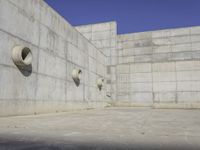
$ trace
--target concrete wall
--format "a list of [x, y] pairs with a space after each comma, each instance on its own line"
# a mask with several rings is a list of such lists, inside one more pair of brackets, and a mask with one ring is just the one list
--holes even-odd
[[106, 74], [107, 94], [107, 95], [111, 97], [112, 100], [116, 100], [116, 68], [118, 56], [117, 49], [116, 50], [117, 42], [117, 25], [115, 21], [110, 22], [101, 23], [85, 25], [80, 26], [76, 26], [76, 29], [100, 50], [106, 57], [106, 61], [107, 69]]
[[[80, 109], [103, 107], [108, 106], [111, 102], [116, 105], [165, 107], [196, 108], [200, 106], [200, 27], [195, 27], [148, 32], [117, 35], [117, 27], [116, 22], [110, 22], [73, 27], [64, 19], [60, 16], [42, 0], [0, 0], [0, 86], [0, 116], [16, 115], [64, 111]], [[33, 56], [33, 60], [32, 65], [27, 68], [19, 68], [13, 62], [11, 56], [13, 48], [18, 45], [26, 46], [31, 49]], [[82, 74], [79, 86], [76, 86], [71, 75], [73, 69], [82, 69]], [[97, 87], [97, 81], [100, 77], [106, 79], [101, 92]]]
[[117, 45], [119, 59], [119, 63], [117, 67], [117, 99], [119, 104], [134, 105], [164, 107], [199, 107], [200, 99], [200, 31], [200, 27], [192, 27], [188, 28], [185, 28], [166, 30], [120, 35], [118, 37], [118, 47]]
[[[92, 44], [81, 34], [65, 20], [60, 16], [43, 1], [41, 0], [0, 0], [0, 71], [0, 116], [28, 114], [64, 111], [76, 109], [93, 108], [106, 106], [109, 99], [106, 95], [106, 83], [101, 91], [98, 90], [96, 83], [98, 78], [106, 78], [106, 55]], [[33, 61], [31, 71], [19, 70], [13, 62], [11, 58], [12, 48], [17, 45], [22, 45], [30, 48], [33, 55]], [[82, 75], [79, 86], [77, 87], [72, 79], [71, 75], [73, 68], [78, 68], [82, 70]]]

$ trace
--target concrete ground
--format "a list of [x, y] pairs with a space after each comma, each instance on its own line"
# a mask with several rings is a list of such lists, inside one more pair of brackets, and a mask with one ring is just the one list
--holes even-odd
[[9, 149], [16, 150], [22, 150], [31, 149], [35, 150], [39, 149], [41, 150], [56, 149], [74, 149], [72, 150], [81, 149], [136, 149], [141, 150], [145, 149], [149, 150], [150, 149], [154, 150], [159, 149], [176, 149], [181, 150], [188, 149], [200, 149], [200, 110], [186, 110], [164, 109], [136, 108], [107, 108], [109, 109], [97, 110], [92, 110], [72, 112], [43, 115], [28, 116], [10, 117], [0, 118], [0, 150]]

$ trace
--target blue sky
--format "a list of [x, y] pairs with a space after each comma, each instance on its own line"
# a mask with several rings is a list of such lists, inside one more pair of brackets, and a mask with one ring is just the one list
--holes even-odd
[[72, 25], [81, 25], [95, 23], [110, 21], [117, 21], [118, 25], [118, 34], [126, 33], [148, 31], [162, 29], [170, 28], [185, 27], [192, 26], [196, 26], [200, 25], [200, 0], [44, 0], [52, 7], [61, 15]]

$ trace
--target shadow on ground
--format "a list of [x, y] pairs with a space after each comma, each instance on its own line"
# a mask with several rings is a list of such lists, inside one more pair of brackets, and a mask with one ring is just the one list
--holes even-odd
[[94, 143], [77, 143], [70, 141], [63, 142], [55, 141], [36, 141], [20, 140], [4, 138], [0, 138], [0, 150], [91, 150], [89, 149], [94, 150], [197, 150], [200, 148], [191, 147], [184, 145], [159, 145], [141, 144], [137, 144], [135, 145], [127, 144], [107, 143], [98, 143], [100, 142]]

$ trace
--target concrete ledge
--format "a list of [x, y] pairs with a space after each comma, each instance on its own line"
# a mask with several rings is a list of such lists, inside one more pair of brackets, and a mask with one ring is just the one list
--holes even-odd
[[110, 105], [106, 102], [80, 102], [76, 101], [72, 102], [59, 101], [55, 102], [49, 101], [42, 101], [38, 102], [30, 101], [6, 101], [0, 101], [0, 117], [9, 116], [14, 116], [40, 114], [54, 113], [61, 112], [74, 111], [90, 109], [96, 109], [103, 108], [108, 106]]
[[130, 102], [126, 101], [128, 102], [122, 101], [115, 101], [117, 102], [113, 102], [112, 106], [117, 107], [152, 107], [153, 104], [151, 103], [138, 103]]
[[200, 109], [200, 103], [155, 103], [154, 105], [153, 103], [153, 108], [160, 109], [160, 108], [167, 109]]
[[113, 102], [112, 106], [115, 107], [151, 107], [157, 109], [200, 109], [200, 103], [153, 103], [155, 104], [151, 103], [136, 103], [130, 102], [116, 101], [118, 102]]

